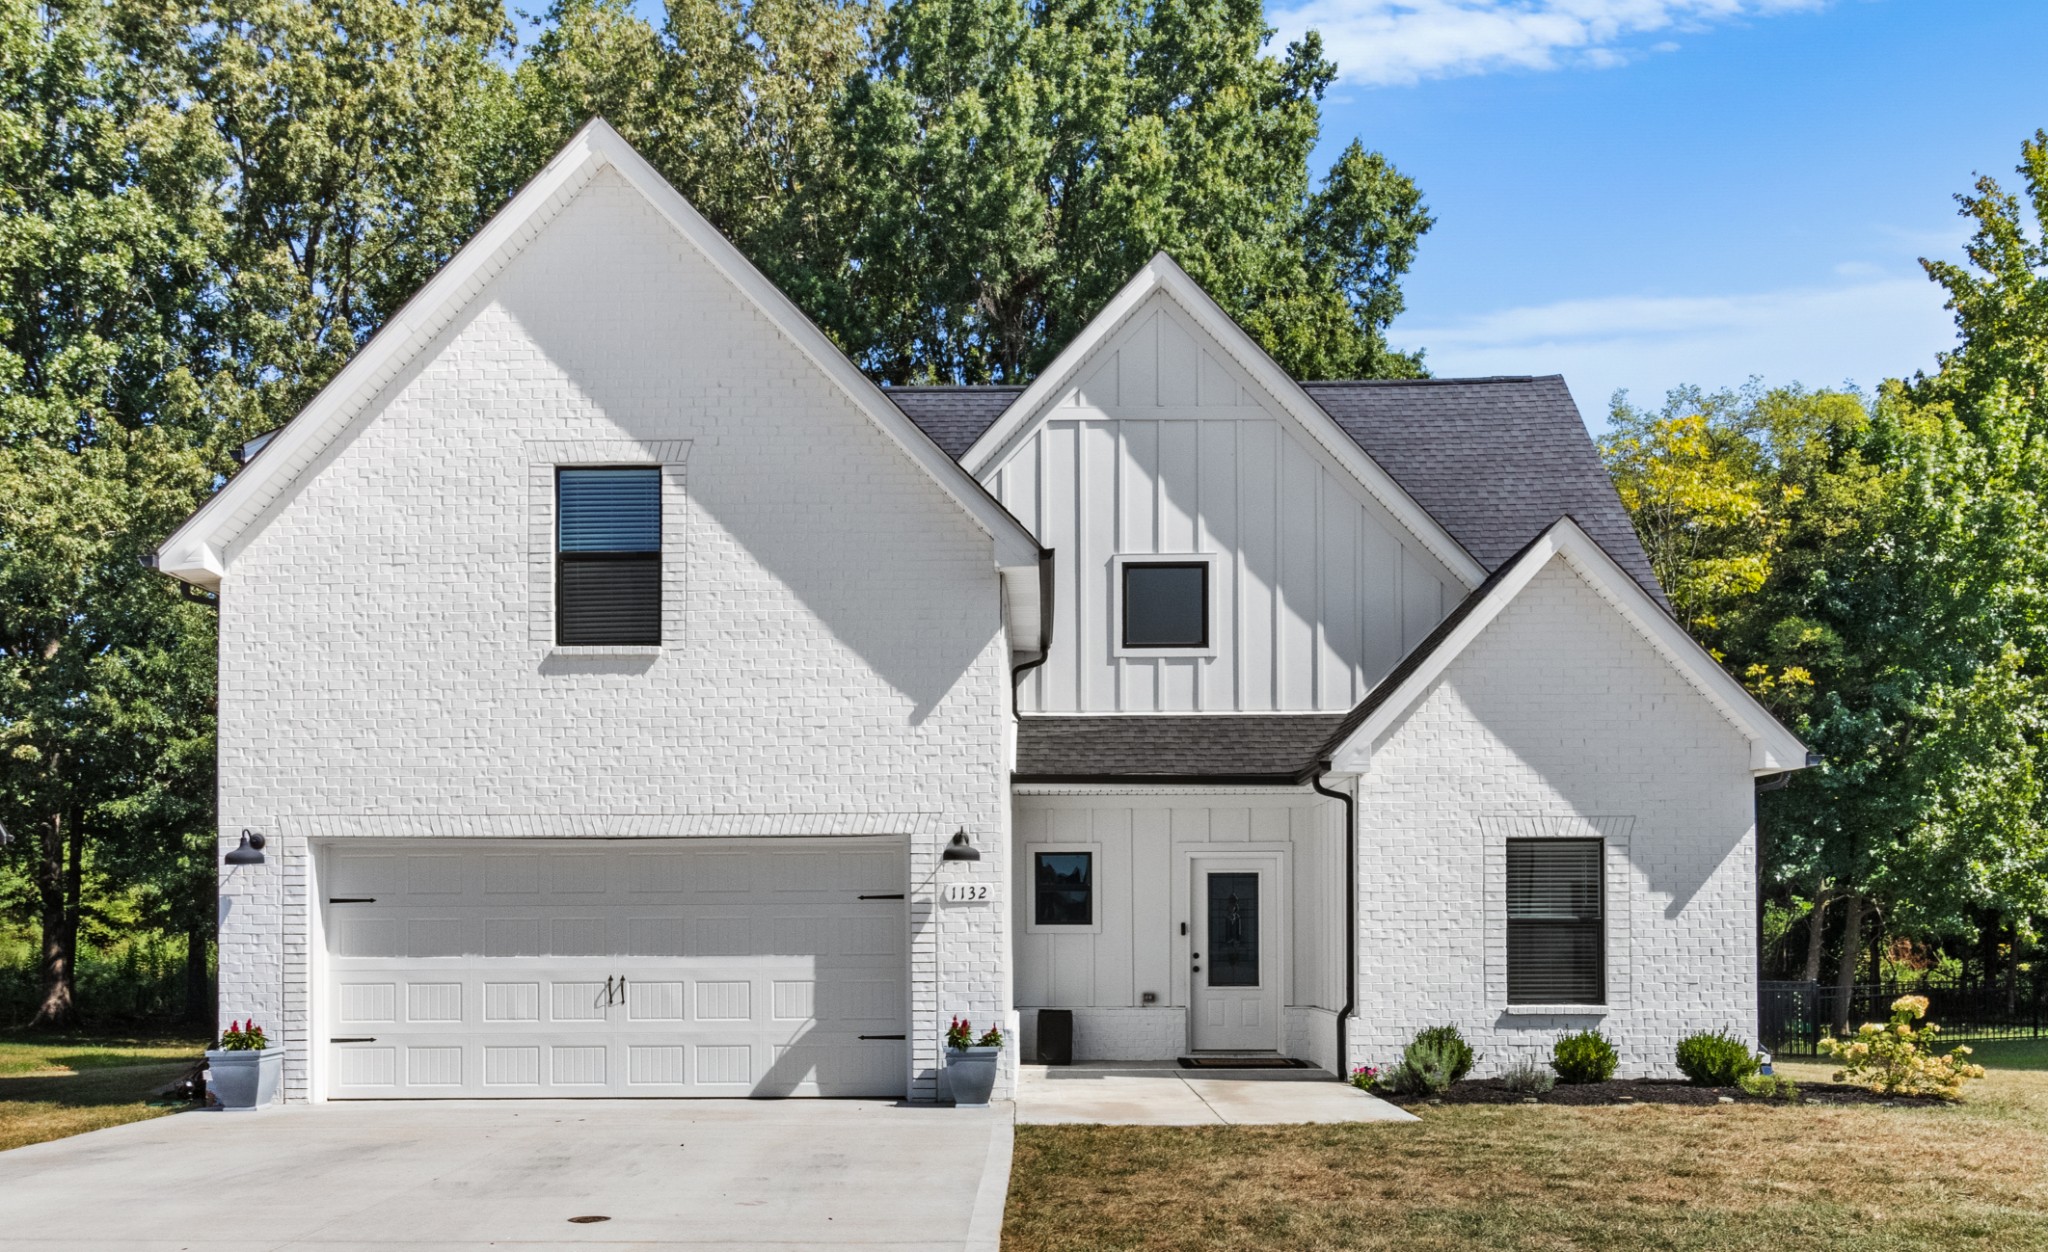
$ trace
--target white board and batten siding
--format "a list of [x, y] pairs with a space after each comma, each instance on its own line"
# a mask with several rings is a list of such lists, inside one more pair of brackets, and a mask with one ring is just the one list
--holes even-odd
[[[1028, 676], [1020, 695], [1026, 712], [1346, 711], [1441, 619], [1462, 592], [1461, 584], [1386, 510], [1165, 296], [1154, 296], [1080, 371], [1080, 381], [980, 475], [1000, 500], [1058, 555], [1052, 656]], [[1214, 554], [1210, 649], [1197, 656], [1117, 656], [1112, 557]]]
[[417, 841], [343, 840], [322, 849], [327, 1096], [334, 1098], [903, 1095], [907, 1083], [905, 861], [901, 840], [643, 841]]

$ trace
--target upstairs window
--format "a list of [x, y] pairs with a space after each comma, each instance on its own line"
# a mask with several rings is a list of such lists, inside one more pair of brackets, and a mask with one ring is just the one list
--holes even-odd
[[1197, 562], [1127, 562], [1122, 565], [1122, 646], [1126, 648], [1207, 648], [1209, 644], [1209, 563]]
[[1603, 841], [1596, 839], [1509, 839], [1507, 845], [1508, 1000], [1512, 1004], [1601, 1004], [1604, 996], [1604, 918], [1602, 881]]
[[613, 645], [658, 645], [661, 641], [661, 470], [650, 468], [561, 468], [556, 471], [557, 495], [556, 619], [558, 644], [568, 646]]

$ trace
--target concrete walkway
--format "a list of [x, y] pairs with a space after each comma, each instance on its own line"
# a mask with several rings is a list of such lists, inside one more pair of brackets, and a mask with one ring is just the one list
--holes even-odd
[[1110, 1062], [1058, 1067], [1023, 1065], [1016, 1100], [1016, 1121], [1021, 1124], [1104, 1124], [1121, 1125], [1286, 1124], [1346, 1122], [1414, 1122], [1415, 1116], [1338, 1080], [1325, 1071], [1296, 1069], [1182, 1069], [1172, 1062]]
[[[675, 1249], [841, 1247], [996, 1250], [1010, 1166], [1011, 1109], [962, 1110], [839, 1100], [425, 1102], [301, 1106], [250, 1113], [192, 1112], [0, 1153], [0, 1249], [165, 1252], [233, 1247], [238, 1252], [346, 1248], [440, 1252], [499, 1247]], [[577, 1216], [604, 1216], [607, 1222], [571, 1223]]]

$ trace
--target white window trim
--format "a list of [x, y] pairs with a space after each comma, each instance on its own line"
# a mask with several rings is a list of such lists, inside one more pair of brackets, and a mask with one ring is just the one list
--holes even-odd
[[[1488, 1007], [1507, 1016], [1590, 1016], [1626, 1010], [1630, 1005], [1633, 878], [1630, 844], [1635, 817], [1628, 815], [1587, 816], [1576, 814], [1491, 814], [1480, 817], [1485, 863], [1485, 988]], [[1603, 844], [1603, 1000], [1597, 1004], [1511, 1005], [1508, 1000], [1506, 886], [1507, 840], [1541, 838], [1600, 839]]]
[[[1130, 658], [1212, 658], [1220, 655], [1219, 628], [1219, 589], [1218, 566], [1224, 558], [1220, 553], [1125, 553], [1112, 556], [1110, 562], [1109, 627], [1111, 656]], [[1124, 570], [1127, 565], [1201, 564], [1206, 566], [1206, 645], [1201, 647], [1128, 647], [1124, 645]]]
[[[685, 468], [691, 440], [640, 441], [620, 439], [530, 440], [524, 444], [527, 465], [529, 642], [542, 650], [544, 656], [655, 656], [680, 647], [684, 640], [687, 507]], [[561, 645], [555, 642], [556, 491], [556, 470], [565, 467], [645, 467], [662, 469], [661, 519], [662, 641], [660, 645]]]
[[[1032, 843], [1025, 846], [1026, 858], [1024, 870], [1026, 903], [1024, 918], [1026, 933], [1063, 934], [1100, 934], [1103, 929], [1104, 898], [1102, 877], [1105, 865], [1102, 845], [1090, 843], [1055, 842], [1051, 843]], [[1061, 924], [1041, 924], [1036, 921], [1037, 886], [1036, 857], [1040, 853], [1090, 853], [1090, 903], [1091, 923], [1087, 925]]]

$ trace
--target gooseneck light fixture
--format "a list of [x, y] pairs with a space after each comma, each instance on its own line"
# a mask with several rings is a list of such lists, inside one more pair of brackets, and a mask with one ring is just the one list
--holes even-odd
[[267, 842], [261, 833], [245, 829], [241, 833], [239, 845], [225, 854], [224, 862], [234, 866], [263, 864], [265, 860], [262, 850]]
[[963, 826], [952, 838], [942, 852], [942, 861], [976, 862], [981, 856], [979, 850], [973, 846]]

